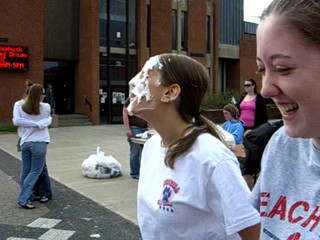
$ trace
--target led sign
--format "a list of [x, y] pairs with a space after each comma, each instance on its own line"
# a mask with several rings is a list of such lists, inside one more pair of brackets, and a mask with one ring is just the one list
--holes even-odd
[[28, 51], [28, 47], [20, 46], [4, 45], [0, 45], [0, 70], [3, 71], [24, 71], [28, 70], [28, 56], [29, 58]]

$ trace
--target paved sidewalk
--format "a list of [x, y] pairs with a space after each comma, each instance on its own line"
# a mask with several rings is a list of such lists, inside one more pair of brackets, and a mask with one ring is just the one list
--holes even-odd
[[[20, 153], [16, 151], [17, 134], [0, 135], [0, 156], [1, 162], [0, 166], [1, 202], [3, 206], [0, 211], [0, 239], [19, 239], [17, 238], [3, 238], [3, 231], [11, 228], [12, 233], [7, 236], [19, 237], [11, 234], [18, 233], [22, 236], [26, 231], [25, 227], [35, 220], [40, 221], [43, 215], [46, 219], [51, 216], [57, 218], [65, 224], [58, 222], [56, 224], [69, 228], [78, 233], [85, 229], [88, 237], [88, 221], [92, 226], [92, 230], [96, 227], [101, 229], [92, 232], [105, 232], [101, 239], [139, 239], [140, 235], [137, 225], [136, 213], [136, 194], [138, 181], [130, 178], [129, 173], [129, 146], [126, 140], [123, 125], [102, 125], [98, 126], [64, 127], [50, 129], [51, 141], [48, 147], [47, 164], [50, 176], [52, 179], [54, 199], [46, 204], [36, 203], [37, 209], [30, 211], [19, 208], [15, 202], [19, 191], [18, 182], [21, 166]], [[95, 152], [98, 145], [107, 155], [111, 155], [121, 163], [123, 168], [123, 176], [112, 179], [91, 179], [84, 177], [81, 171], [81, 165], [84, 159]], [[87, 237], [69, 239], [92, 239]], [[60, 239], [44, 237], [39, 239]], [[72, 223], [76, 219], [80, 219], [77, 223]], [[92, 237], [99, 237], [97, 234]]]

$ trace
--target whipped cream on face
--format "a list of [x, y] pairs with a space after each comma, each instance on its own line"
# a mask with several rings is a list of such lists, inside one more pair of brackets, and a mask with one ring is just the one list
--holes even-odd
[[[138, 104], [139, 103], [140, 103], [142, 98], [145, 97], [147, 101], [151, 100], [152, 96], [150, 92], [148, 80], [147, 80], [149, 76], [149, 71], [153, 69], [156, 65], [160, 71], [163, 67], [163, 65], [160, 61], [160, 57], [157, 55], [152, 57], [145, 63], [145, 64], [141, 71], [135, 77], [130, 80], [129, 85], [129, 91], [130, 103], [128, 107], [127, 106], [128, 113], [129, 115], [133, 115], [132, 110], [133, 104], [136, 100]], [[161, 84], [160, 80], [155, 84], [158, 86]]]

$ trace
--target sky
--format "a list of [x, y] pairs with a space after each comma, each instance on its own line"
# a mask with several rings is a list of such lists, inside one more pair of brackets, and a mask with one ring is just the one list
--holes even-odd
[[244, 0], [244, 21], [250, 22], [259, 23], [259, 17], [264, 9], [265, 8], [269, 5], [272, 0]]

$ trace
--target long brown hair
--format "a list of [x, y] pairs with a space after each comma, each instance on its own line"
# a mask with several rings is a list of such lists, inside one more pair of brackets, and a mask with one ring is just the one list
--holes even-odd
[[168, 53], [169, 54], [162, 54], [158, 57], [162, 66], [158, 66], [158, 69], [161, 76], [161, 84], [166, 85], [178, 84], [181, 87], [180, 100], [177, 107], [182, 118], [192, 125], [190, 128], [190, 134], [172, 143], [168, 148], [165, 158], [165, 164], [173, 169], [174, 167], [175, 159], [190, 148], [201, 133], [209, 133], [219, 139], [221, 139], [213, 123], [208, 119], [201, 115], [200, 110], [200, 106], [204, 98], [208, 86], [209, 76], [207, 70], [202, 64], [188, 56]]
[[39, 84], [34, 84], [29, 88], [29, 92], [26, 98], [25, 102], [22, 107], [22, 110], [30, 115], [39, 115], [40, 113], [40, 105], [41, 97], [44, 91], [43, 86]]
[[26, 79], [25, 84], [25, 86], [26, 88], [22, 97], [23, 99], [26, 98], [27, 94], [28, 95], [30, 88], [34, 83], [29, 79]]

